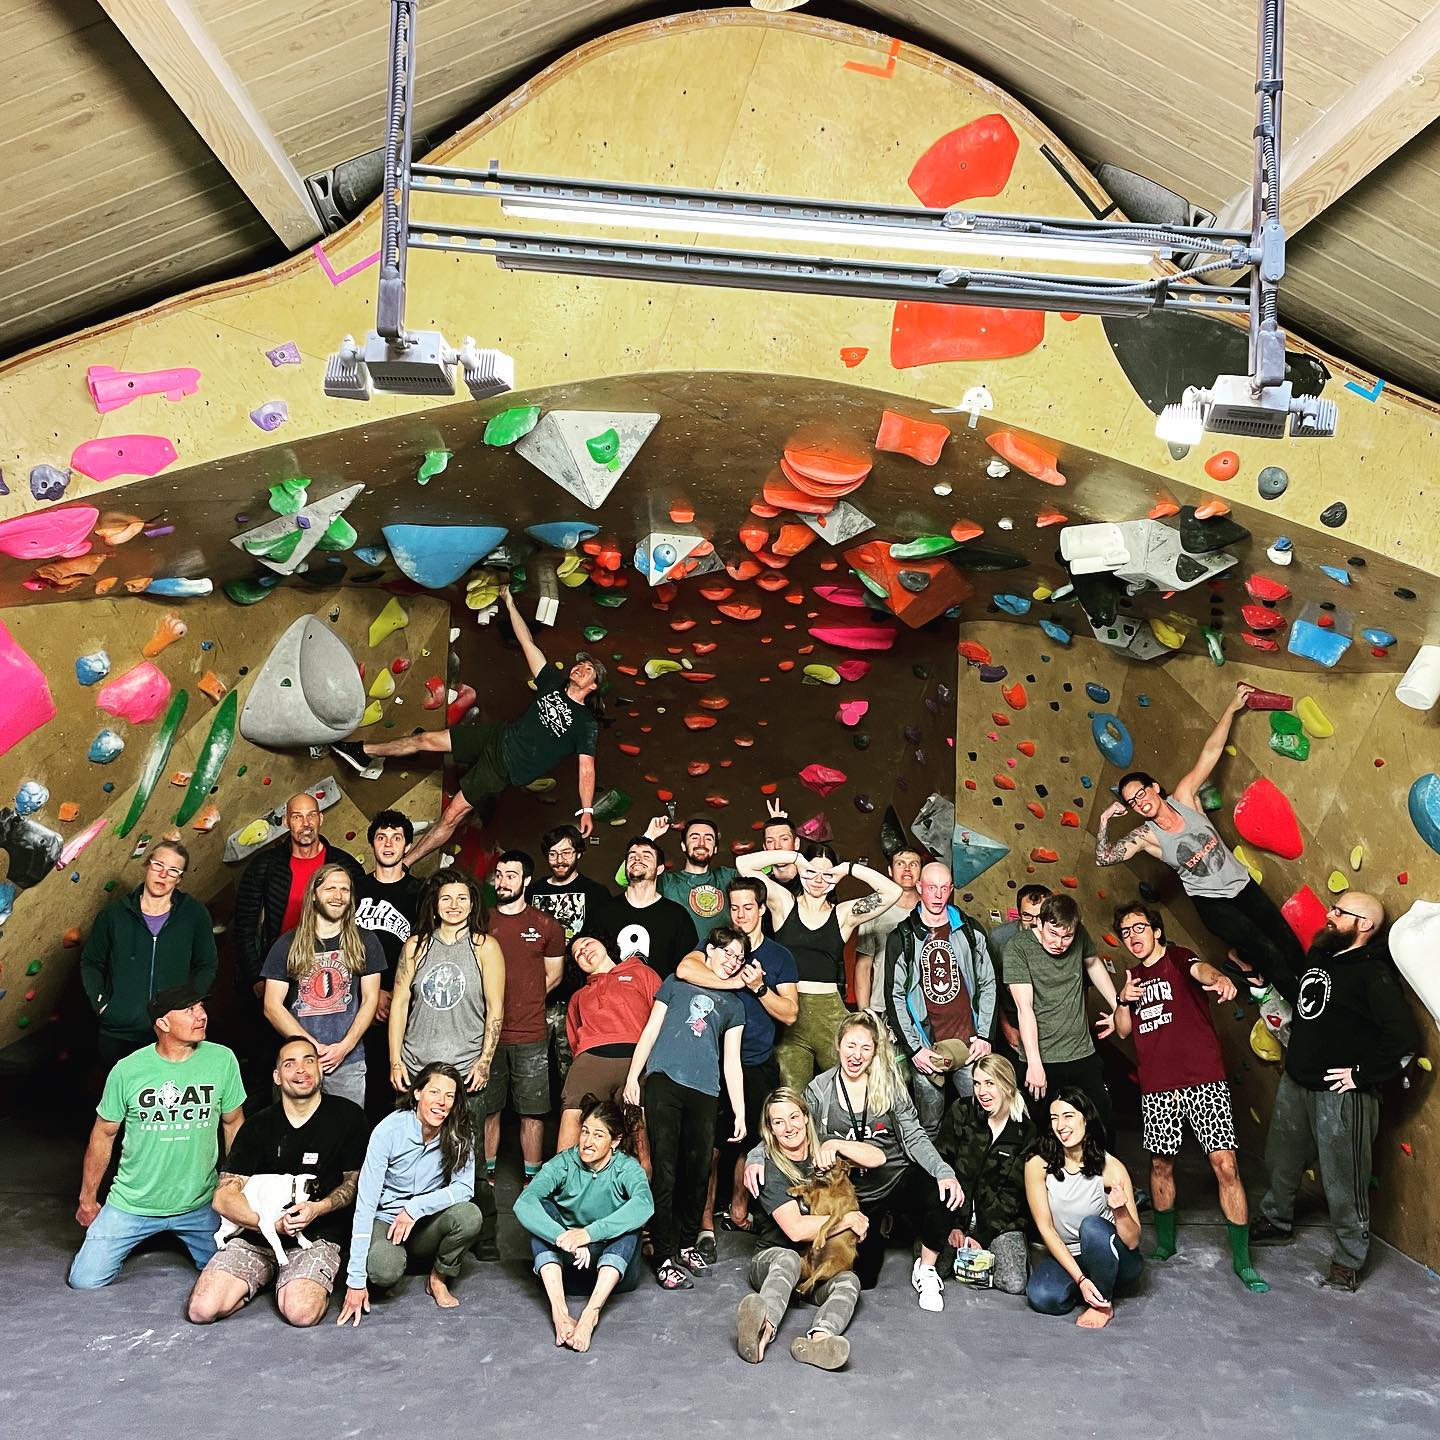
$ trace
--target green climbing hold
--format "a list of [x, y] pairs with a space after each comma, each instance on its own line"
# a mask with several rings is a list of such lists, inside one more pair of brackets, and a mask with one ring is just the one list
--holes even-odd
[[923, 535], [912, 541], [892, 543], [889, 548], [890, 558], [898, 560], [909, 560], [930, 558], [948, 553], [961, 548], [959, 543], [947, 535]]
[[860, 732], [854, 735], [852, 742], [855, 748], [862, 751], [868, 749], [871, 743], [871, 736], [865, 732]]
[[486, 425], [483, 436], [484, 444], [494, 447], [502, 447], [510, 445], [530, 432], [538, 422], [541, 412], [540, 406], [512, 406], [491, 417]]
[[1203, 628], [1202, 632], [1209, 656], [1216, 666], [1223, 666], [1226, 660], [1223, 653], [1221, 632], [1217, 628], [1208, 626]]
[[28, 976], [33, 976], [39, 974], [42, 968], [42, 962], [38, 959], [30, 962], [27, 967], [25, 973]]
[[1198, 795], [1203, 808], [1207, 812], [1214, 812], [1223, 807], [1224, 802], [1222, 793], [1218, 787], [1212, 783], [1206, 783], [1199, 788]]
[[445, 450], [433, 449], [427, 450], [417, 473], [417, 482], [422, 485], [427, 484], [432, 477], [443, 472], [448, 466], [451, 456], [451, 452]]
[[132, 830], [141, 817], [165, 768], [188, 703], [188, 691], [179, 688], [173, 695], [139, 777], [135, 793], [126, 817], [115, 833], [122, 838]]
[[603, 465], [611, 465], [618, 459], [620, 440], [617, 430], [612, 427], [597, 435], [587, 438], [585, 443], [588, 452], [595, 463]]
[[290, 515], [298, 513], [307, 503], [307, 489], [310, 482], [308, 477], [299, 476], [278, 483], [269, 488], [269, 506], [278, 515]]
[[841, 677], [837, 670], [827, 664], [807, 664], [803, 670], [803, 683], [819, 685], [837, 685], [841, 683]]
[[595, 603], [605, 608], [617, 609], [625, 604], [628, 597], [623, 593], [616, 593], [612, 591], [595, 592], [593, 598]]
[[207, 736], [193, 771], [186, 794], [174, 818], [174, 824], [184, 825], [196, 814], [216, 783], [234, 741], [238, 709], [238, 692], [232, 688], [226, 695], [215, 713]]
[[1269, 744], [1271, 749], [1278, 753], [1294, 760], [1301, 761], [1308, 759], [1310, 748], [1310, 741], [1304, 734], [1272, 733]]
[[253, 579], [248, 578], [228, 581], [223, 583], [222, 590], [228, 599], [238, 605], [252, 605], [268, 597], [276, 587], [261, 584]]
[[609, 632], [605, 627], [594, 624], [584, 626], [582, 632], [584, 639], [589, 643], [594, 644], [605, 638]]
[[599, 823], [608, 823], [622, 818], [628, 811], [633, 803], [631, 797], [621, 789], [608, 789], [595, 799], [593, 813], [594, 820]]
[[23, 1029], [28, 1027], [31, 1022], [31, 1017], [27, 1014], [23, 1014], [16, 1019], [17, 1027]]
[[851, 571], [861, 583], [863, 587], [882, 600], [889, 600], [888, 590], [862, 571]]
[[324, 551], [347, 551], [358, 542], [358, 534], [354, 526], [342, 515], [337, 515], [332, 520], [317, 543], [316, 549]]
[[295, 529], [267, 538], [248, 539], [242, 542], [247, 553], [279, 563], [288, 561], [304, 535], [304, 531], [297, 526]]

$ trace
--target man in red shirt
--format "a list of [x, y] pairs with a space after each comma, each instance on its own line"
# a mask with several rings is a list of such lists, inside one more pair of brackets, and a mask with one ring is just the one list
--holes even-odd
[[538, 1172], [541, 1162], [543, 1119], [550, 1109], [549, 1034], [546, 1018], [546, 998], [562, 979], [565, 950], [565, 932], [552, 917], [529, 904], [528, 893], [534, 870], [534, 860], [524, 851], [512, 850], [500, 854], [491, 878], [498, 903], [490, 915], [489, 932], [500, 946], [505, 962], [504, 1021], [484, 1094], [484, 1134], [486, 1175], [493, 1180], [498, 1150], [501, 1113], [509, 1101], [520, 1117], [521, 1148], [526, 1183]]
[[1176, 1231], [1174, 1162], [1186, 1123], [1207, 1152], [1218, 1183], [1235, 1273], [1251, 1292], [1262, 1293], [1270, 1288], [1250, 1264], [1247, 1198], [1238, 1171], [1233, 1113], [1223, 1057], [1204, 991], [1227, 1003], [1236, 996], [1233, 981], [1189, 950], [1166, 942], [1162, 918], [1155, 909], [1136, 901], [1115, 908], [1114, 929], [1136, 961], [1118, 993], [1115, 1033], [1134, 1037], [1142, 1101], [1143, 1146], [1151, 1156], [1151, 1185], [1158, 1245], [1151, 1259], [1162, 1261], [1174, 1256]]

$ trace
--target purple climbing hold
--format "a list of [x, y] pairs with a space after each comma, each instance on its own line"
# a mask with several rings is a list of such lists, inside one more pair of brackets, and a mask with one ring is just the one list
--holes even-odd
[[868, 794], [863, 793], [859, 793], [854, 796], [853, 802], [857, 810], [864, 814], [872, 813], [875, 807], [874, 802]]
[[982, 683], [997, 683], [1005, 679], [1009, 673], [1004, 665], [983, 664], [979, 665], [979, 675]]
[[298, 365], [303, 362], [297, 343], [292, 341], [265, 351], [266, 355], [273, 367], [278, 367], [288, 365]]
[[42, 501], [53, 501], [62, 497], [71, 479], [71, 472], [67, 469], [61, 469], [49, 464], [39, 464], [30, 470], [30, 486], [34, 499]]
[[274, 431], [289, 420], [288, 407], [285, 401], [270, 401], [249, 412], [249, 417], [256, 426], [267, 432]]

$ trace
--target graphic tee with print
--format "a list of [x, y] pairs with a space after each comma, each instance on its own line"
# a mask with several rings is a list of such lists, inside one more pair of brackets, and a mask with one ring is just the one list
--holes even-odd
[[973, 1010], [963, 973], [950, 946], [951, 927], [947, 922], [938, 927], [928, 928], [926, 938], [920, 946], [918, 961], [920, 983], [933, 1036], [936, 1041], [956, 1040], [968, 1043], [975, 1035]]
[[744, 1010], [739, 1000], [731, 992], [703, 989], [671, 976], [664, 979], [656, 998], [668, 1008], [645, 1069], [647, 1074], [662, 1072], [678, 1084], [714, 1097], [721, 1094], [723, 1034], [744, 1024]]
[[1141, 999], [1131, 1007], [1141, 1093], [1155, 1093], [1226, 1080], [1222, 1051], [1214, 1027], [1208, 995], [1188, 971], [1198, 957], [1188, 949], [1172, 944], [1152, 965], [1138, 964], [1131, 971], [1141, 988]]
[[124, 1212], [151, 1218], [181, 1215], [209, 1203], [217, 1182], [218, 1133], [223, 1115], [240, 1107], [246, 1098], [236, 1058], [229, 1048], [203, 1040], [186, 1061], [166, 1061], [152, 1044], [120, 1060], [110, 1071], [96, 1112], [103, 1121], [123, 1124], [118, 1172], [105, 1202]]
[[[271, 949], [261, 969], [261, 978], [285, 981], [290, 985], [286, 1006], [308, 1033], [321, 1047], [337, 1043], [346, 1037], [359, 1010], [362, 975], [383, 975], [385, 968], [384, 952], [374, 932], [360, 932], [367, 960], [361, 975], [351, 973], [336, 942], [316, 940], [314, 964], [298, 981], [289, 974], [288, 957], [293, 934], [283, 934]], [[343, 1060], [339, 1069], [364, 1062], [364, 1047], [358, 1043]]]
[[392, 989], [395, 968], [402, 948], [416, 922], [421, 882], [407, 873], [400, 881], [382, 882], [369, 873], [357, 883], [355, 922], [360, 931], [373, 933], [380, 942], [387, 968], [382, 978], [382, 989]]
[[513, 784], [523, 786], [547, 775], [566, 757], [581, 754], [594, 756], [596, 749], [598, 727], [594, 712], [584, 704], [577, 704], [566, 695], [567, 676], [553, 666], [546, 665], [534, 679], [536, 696], [521, 715], [505, 725], [502, 737], [502, 750], [506, 771]]
[[685, 907], [693, 919], [699, 940], [703, 943], [715, 926], [728, 920], [727, 886], [738, 876], [738, 871], [729, 866], [719, 866], [698, 874], [688, 874], [681, 870], [666, 870], [660, 876], [659, 889], [665, 897]]
[[634, 906], [623, 896], [615, 898], [596, 911], [591, 920], [588, 932], [605, 943], [607, 951], [617, 964], [638, 957], [664, 978], [672, 974], [686, 954], [697, 949], [699, 944], [695, 924], [685, 907], [661, 895], [648, 906]]

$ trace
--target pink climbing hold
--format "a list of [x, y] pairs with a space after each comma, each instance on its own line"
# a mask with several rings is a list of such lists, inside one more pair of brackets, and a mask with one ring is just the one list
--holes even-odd
[[160, 394], [174, 403], [197, 391], [200, 379], [200, 370], [191, 367], [139, 372], [121, 371], [109, 366], [89, 366], [87, 373], [87, 385], [98, 412], [103, 414], [120, 408], [143, 395]]
[[814, 587], [814, 592], [817, 597], [829, 603], [849, 608], [866, 608], [870, 603], [863, 589], [857, 585], [842, 585], [827, 584]]
[[1303, 853], [1304, 845], [1297, 819], [1288, 798], [1268, 779], [1261, 777], [1246, 788], [1234, 807], [1234, 821], [1237, 831], [1245, 841], [1286, 859], [1296, 859]]
[[61, 870], [67, 867], [97, 838], [110, 822], [107, 816], [101, 816], [83, 831], [71, 838], [65, 845], [55, 863], [55, 869]]
[[803, 839], [824, 843], [833, 841], [833, 832], [824, 812], [820, 812], [795, 826], [795, 833]]
[[0, 619], [0, 694], [5, 697], [0, 709], [0, 756], [56, 715], [55, 705], [43, 673]]
[[0, 523], [0, 554], [29, 561], [57, 558], [74, 558], [86, 555], [92, 549], [88, 536], [98, 520], [99, 511], [93, 506], [74, 505], [13, 518]]
[[978, 118], [940, 137], [919, 157], [908, 178], [908, 186], [926, 208], [947, 209], [969, 198], [999, 196], [1009, 181], [1019, 149], [1019, 137], [1003, 114], [993, 113]]
[[168, 703], [172, 690], [170, 681], [152, 662], [143, 661], [97, 691], [95, 702], [98, 709], [134, 724], [146, 723], [158, 717]]
[[1328, 913], [1325, 903], [1316, 896], [1309, 886], [1305, 884], [1281, 906], [1281, 912], [1304, 950], [1308, 950], [1315, 936], [1327, 921]]
[[892, 626], [881, 624], [853, 624], [849, 625], [823, 625], [809, 627], [809, 634], [816, 640], [840, 649], [863, 651], [884, 651], [893, 647], [897, 633]]
[[131, 434], [87, 441], [76, 447], [71, 456], [71, 467], [97, 481], [106, 481], [121, 475], [154, 476], [178, 459], [176, 448], [169, 439], [157, 435]]
[[852, 683], [860, 680], [867, 674], [870, 667], [869, 662], [856, 659], [840, 661], [833, 667], [844, 681]]
[[836, 717], [839, 722], [846, 727], [855, 728], [869, 711], [869, 702], [865, 700], [848, 700], [840, 703], [836, 712]]
[[812, 763], [801, 770], [798, 775], [803, 784], [823, 797], [827, 796], [847, 780], [846, 772], [818, 763]]

